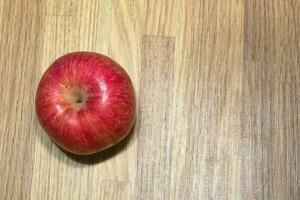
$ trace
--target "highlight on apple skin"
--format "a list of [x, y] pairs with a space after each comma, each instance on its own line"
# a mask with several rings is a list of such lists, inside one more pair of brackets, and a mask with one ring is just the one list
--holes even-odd
[[136, 105], [133, 85], [129, 76], [123, 68], [109, 57], [93, 52], [73, 52], [65, 55], [56, 60], [43, 75], [41, 80], [37, 89], [35, 102], [36, 108], [36, 113], [40, 124], [54, 142], [62, 148], [75, 154], [86, 155], [96, 153], [104, 150], [118, 143], [130, 132], [135, 120], [135, 109]]

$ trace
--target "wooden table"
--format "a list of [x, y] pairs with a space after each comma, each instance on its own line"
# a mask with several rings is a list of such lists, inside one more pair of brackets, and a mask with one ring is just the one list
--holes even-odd
[[[299, 200], [300, 193], [300, 0], [94, 0], [0, 0], [0, 200], [88, 199], [129, 200], [238, 199], [245, 200], [260, 199]], [[42, 74], [53, 60], [65, 53], [78, 50], [99, 52], [110, 56], [123, 65], [132, 78], [136, 90], [138, 106], [138, 117], [131, 135], [120, 144], [98, 155], [83, 157], [68, 154], [59, 149], [46, 135], [37, 122], [34, 106], [35, 89]]]

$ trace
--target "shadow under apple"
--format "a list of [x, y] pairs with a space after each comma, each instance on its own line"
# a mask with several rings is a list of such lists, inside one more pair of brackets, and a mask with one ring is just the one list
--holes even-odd
[[71, 165], [70, 160], [82, 164], [91, 165], [103, 162], [110, 159], [116, 155], [120, 153], [125, 150], [128, 146], [132, 137], [133, 137], [135, 130], [135, 124], [134, 124], [129, 133], [123, 140], [111, 147], [101, 152], [95, 154], [87, 155], [77, 155], [69, 152], [63, 149], [53, 142], [48, 136], [46, 132], [39, 126], [40, 131], [37, 132], [39, 136], [40, 140], [43, 145], [47, 149], [48, 153], [53, 155], [60, 161], [61, 161]]
[[95, 154], [87, 155], [77, 155], [69, 152], [63, 149], [57, 145], [69, 158], [77, 162], [85, 164], [94, 164], [106, 161], [118, 154], [124, 150], [125, 150], [134, 134], [135, 126], [136, 125], [134, 125], [127, 136], [121, 141], [113, 146], [105, 150]]

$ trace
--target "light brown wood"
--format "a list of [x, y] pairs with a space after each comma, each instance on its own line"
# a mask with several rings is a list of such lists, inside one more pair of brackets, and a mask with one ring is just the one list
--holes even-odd
[[[245, 200], [260, 199], [297, 200], [300, 196], [300, 58], [300, 1], [296, 0], [138, 0], [121, 0], [117, 1], [101, 0], [38, 0], [8, 1], [0, 0], [0, 196], [0, 200], [80, 199], [126, 199], [130, 200], [151, 199], [240, 199]], [[72, 51], [96, 51], [107, 55], [118, 61], [129, 73], [135, 86], [137, 102], [137, 120], [131, 134], [118, 145], [102, 153], [91, 156], [75, 156], [61, 150], [49, 139], [39, 125], [35, 116], [34, 103], [35, 91], [42, 74], [55, 58]]]

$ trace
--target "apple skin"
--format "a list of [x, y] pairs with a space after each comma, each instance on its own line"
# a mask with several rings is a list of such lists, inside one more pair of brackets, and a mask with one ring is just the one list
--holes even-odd
[[122, 67], [110, 58], [100, 54], [91, 52], [74, 52], [65, 55], [57, 59], [48, 69], [44, 74], [37, 89], [35, 102], [37, 118], [42, 127], [56, 144], [67, 151], [80, 155], [86, 155], [96, 153], [106, 149], [122, 140], [128, 134], [134, 123], [135, 119], [135, 109], [136, 105], [133, 86], [130, 77]]

